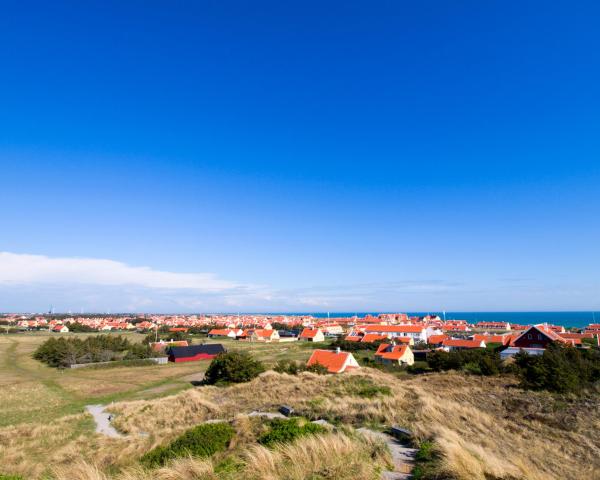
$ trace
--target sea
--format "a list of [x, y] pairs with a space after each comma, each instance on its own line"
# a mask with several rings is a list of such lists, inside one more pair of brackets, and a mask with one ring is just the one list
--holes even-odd
[[[437, 315], [448, 320], [465, 320], [469, 323], [475, 323], [481, 321], [500, 321], [524, 325], [532, 324], [545, 323], [570, 327], [582, 328], [591, 323], [600, 323], [600, 312], [584, 311], [534, 311], [488, 312], [454, 312], [431, 311], [427, 312], [402, 312], [412, 316]], [[377, 315], [381, 313], [400, 313], [398, 312], [299, 312], [293, 313], [289, 312], [283, 313], [270, 312], [269, 314], [294, 315], [311, 315], [317, 318], [338, 317], [350, 317], [354, 316], [363, 317], [367, 315]]]

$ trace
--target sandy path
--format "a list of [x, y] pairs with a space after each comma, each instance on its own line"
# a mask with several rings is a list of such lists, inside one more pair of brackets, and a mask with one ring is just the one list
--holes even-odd
[[414, 461], [417, 449], [407, 447], [399, 442], [393, 437], [387, 434], [364, 428], [356, 429], [363, 434], [372, 438], [376, 438], [384, 442], [388, 447], [392, 456], [394, 467], [394, 471], [387, 471], [382, 473], [382, 480], [407, 480], [413, 477], [409, 472], [413, 470], [414, 465]]
[[86, 409], [93, 417], [95, 421], [96, 425], [96, 432], [113, 438], [121, 438], [122, 436], [110, 423], [109, 414], [105, 410], [105, 406], [101, 405], [87, 405]]

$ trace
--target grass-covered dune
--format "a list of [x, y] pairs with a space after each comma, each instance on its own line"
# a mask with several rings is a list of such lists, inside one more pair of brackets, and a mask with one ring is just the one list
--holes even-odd
[[[87, 371], [59, 371], [32, 360], [31, 354], [42, 340], [34, 336], [0, 337], [0, 398], [3, 410], [0, 416], [0, 474], [19, 475], [24, 479], [83, 480], [207, 479], [218, 480], [249, 478], [278, 480], [323, 479], [377, 479], [389, 461], [385, 448], [360, 436], [353, 427], [366, 426], [380, 430], [397, 423], [412, 430], [421, 449], [416, 474], [421, 479], [493, 480], [498, 479], [600, 479], [600, 402], [597, 390], [579, 396], [522, 390], [512, 375], [485, 377], [448, 372], [404, 377], [366, 368], [348, 374], [333, 376], [304, 372], [294, 376], [269, 370], [250, 382], [223, 387], [209, 386], [194, 388], [186, 378], [207, 368], [206, 363]], [[236, 432], [209, 457], [181, 457], [152, 465], [142, 460], [158, 448], [168, 448], [188, 431], [209, 420], [224, 420]], [[267, 425], [247, 415], [254, 410], [274, 411], [282, 404], [293, 406], [297, 414], [308, 420], [322, 418], [339, 427], [336, 431], [311, 434], [280, 444], [261, 444]], [[283, 358], [305, 359], [311, 351], [300, 345], [245, 345], [241, 345], [270, 367]], [[82, 413], [85, 403], [110, 403], [115, 425], [126, 437], [109, 438], [96, 434], [91, 416]]]

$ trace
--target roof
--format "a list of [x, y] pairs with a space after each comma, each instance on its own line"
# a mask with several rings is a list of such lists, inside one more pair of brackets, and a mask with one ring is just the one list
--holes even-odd
[[400, 333], [421, 333], [426, 328], [421, 325], [370, 325], [365, 327], [365, 332], [377, 332]]
[[341, 372], [347, 360], [353, 354], [346, 352], [339, 352], [328, 350], [322, 350], [318, 349], [313, 351], [313, 352], [307, 363], [307, 366], [311, 366], [317, 364], [323, 365], [331, 373], [337, 373]]
[[432, 335], [428, 337], [427, 343], [433, 345], [437, 344], [441, 344], [444, 340], [446, 340], [450, 338], [446, 335], [442, 334], [443, 335]]
[[201, 354], [213, 355], [217, 355], [225, 352], [225, 348], [220, 344], [203, 344], [201, 345], [193, 345], [185, 347], [185, 346], [180, 347], [176, 346], [169, 348], [169, 354], [175, 358], [182, 358], [189, 357]]
[[448, 339], [443, 341], [442, 345], [445, 346], [459, 348], [481, 348], [481, 341], [472, 340], [452, 339]]
[[473, 334], [473, 340], [479, 341], [483, 341], [487, 343], [500, 343], [504, 345], [508, 344], [511, 339], [511, 335], [493, 335], [477, 334]]
[[367, 334], [362, 337], [361, 342], [370, 343], [377, 342], [375, 341], [387, 340], [387, 336], [386, 335], [372, 334]]
[[537, 324], [539, 325], [534, 325], [530, 327], [523, 331], [521, 335], [520, 335], [512, 341], [513, 344], [526, 335], [533, 329], [547, 336], [550, 340], [559, 342], [564, 343], [572, 343], [571, 341], [564, 338], [559, 335], [547, 326], [543, 324]]
[[381, 344], [378, 349], [375, 355], [384, 359], [393, 360], [398, 360], [402, 358], [410, 348], [408, 345]]
[[261, 337], [268, 338], [270, 338], [273, 334], [275, 331], [276, 330], [268, 329], [257, 329], [259, 330], [254, 330], [254, 335]]
[[228, 336], [232, 331], [233, 330], [227, 329], [213, 329], [208, 332], [209, 335], [217, 335]]
[[300, 336], [302, 338], [314, 338], [320, 330], [319, 329], [315, 329], [305, 328], [302, 332]]
[[344, 338], [345, 341], [358, 342], [360, 342], [361, 341], [363, 337], [359, 335], [349, 335]]

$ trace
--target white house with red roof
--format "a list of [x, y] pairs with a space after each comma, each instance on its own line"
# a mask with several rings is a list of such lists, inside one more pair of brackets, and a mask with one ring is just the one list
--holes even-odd
[[307, 367], [317, 364], [324, 366], [328, 371], [330, 373], [342, 373], [354, 369], [360, 368], [360, 366], [352, 354], [348, 352], [343, 352], [338, 349], [334, 351], [330, 350], [322, 350], [318, 349], [313, 351], [313, 352], [307, 363]]
[[430, 329], [422, 325], [369, 325], [364, 328], [365, 334], [371, 334], [384, 335], [390, 338], [403, 337], [412, 337], [415, 343], [418, 342], [426, 342], [429, 335], [434, 333], [436, 329]]
[[323, 342], [325, 339], [324, 335], [321, 329], [316, 328], [318, 329], [304, 328], [298, 339], [302, 341], [317, 342]]
[[446, 351], [451, 351], [471, 349], [480, 348], [486, 348], [486, 343], [482, 340], [476, 340], [454, 339], [450, 338], [443, 341], [442, 344], [442, 348]]
[[278, 331], [273, 329], [257, 329], [252, 332], [250, 339], [252, 341], [267, 342], [267, 343], [280, 340], [280, 337]]
[[405, 344], [398, 345], [382, 343], [378, 348], [375, 354], [375, 359], [385, 364], [410, 365], [414, 365], [414, 355], [409, 345]]

